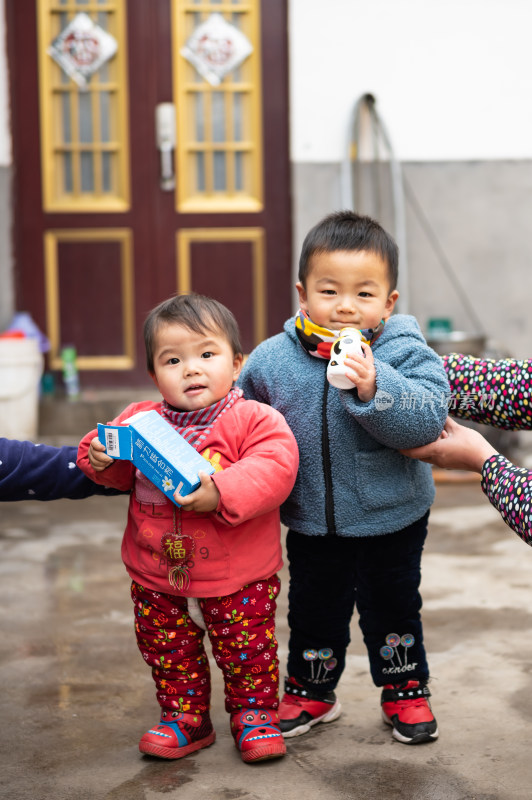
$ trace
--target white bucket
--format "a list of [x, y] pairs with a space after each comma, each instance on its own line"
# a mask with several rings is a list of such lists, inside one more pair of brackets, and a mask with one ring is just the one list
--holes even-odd
[[0, 338], [0, 436], [7, 438], [25, 440], [36, 440], [38, 432], [39, 385], [43, 370], [43, 359], [37, 340], [32, 338], [6, 338]]

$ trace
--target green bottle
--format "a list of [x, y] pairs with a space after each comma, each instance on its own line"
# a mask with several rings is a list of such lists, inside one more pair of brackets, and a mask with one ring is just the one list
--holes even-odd
[[79, 375], [77, 367], [77, 352], [74, 346], [70, 345], [62, 348], [63, 378], [66, 395], [69, 400], [77, 400], [80, 394]]

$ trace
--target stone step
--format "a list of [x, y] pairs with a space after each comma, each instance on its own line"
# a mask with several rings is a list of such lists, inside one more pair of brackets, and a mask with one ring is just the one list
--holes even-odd
[[76, 444], [87, 432], [96, 427], [97, 423], [106, 423], [117, 416], [129, 403], [147, 400], [160, 400], [160, 395], [156, 389], [137, 388], [130, 388], [93, 390], [83, 390], [77, 400], [70, 400], [62, 394], [51, 396], [43, 395], [39, 402], [39, 439], [55, 441]]

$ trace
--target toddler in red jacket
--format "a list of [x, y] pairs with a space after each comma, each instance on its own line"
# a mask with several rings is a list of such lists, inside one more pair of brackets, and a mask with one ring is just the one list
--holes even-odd
[[131, 492], [128, 515], [121, 555], [132, 582], [137, 644], [144, 659], [151, 667], [161, 712], [160, 722], [142, 736], [138, 748], [144, 753], [174, 760], [214, 743], [215, 736], [210, 717], [210, 674], [204, 643], [205, 631], [210, 639], [215, 661], [223, 672], [226, 709], [229, 713], [234, 741], [245, 763], [282, 756], [286, 751], [278, 725], [278, 664], [275, 625], [276, 598], [280, 584], [276, 574], [282, 565], [279, 507], [291, 491], [297, 473], [298, 453], [294, 437], [282, 415], [266, 405], [243, 398], [241, 390], [233, 386], [241, 370], [243, 357], [236, 320], [229, 310], [211, 298], [193, 294], [172, 297], [149, 312], [144, 327], [148, 371], [162, 395], [162, 402], [131, 403], [111, 424], [117, 424], [138, 412], [154, 409], [216, 468], [214, 474], [200, 473], [201, 487], [185, 497], [176, 494], [177, 507], [128, 461], [114, 460], [107, 455], [94, 429], [79, 443], [78, 465], [93, 481]]

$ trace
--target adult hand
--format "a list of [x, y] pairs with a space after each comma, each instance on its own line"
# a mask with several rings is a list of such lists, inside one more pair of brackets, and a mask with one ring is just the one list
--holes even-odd
[[461, 425], [448, 416], [443, 432], [437, 440], [424, 446], [399, 451], [404, 455], [424, 461], [445, 469], [455, 469], [472, 471], [480, 473], [487, 458], [498, 453], [479, 432]]

